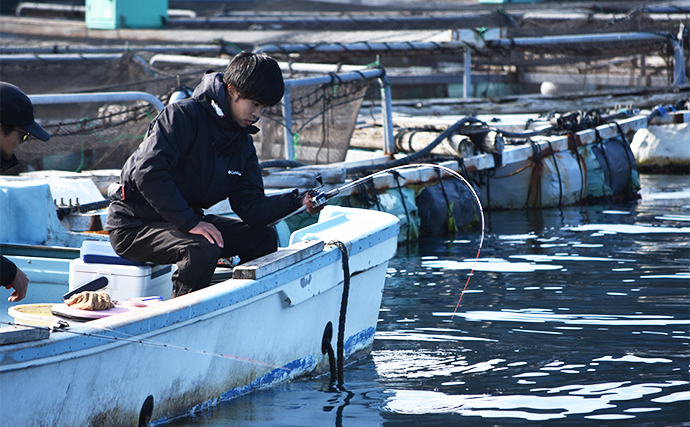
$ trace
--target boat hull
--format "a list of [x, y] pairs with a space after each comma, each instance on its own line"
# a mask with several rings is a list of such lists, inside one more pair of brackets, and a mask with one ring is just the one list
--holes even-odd
[[[324, 332], [330, 322], [334, 332], [330, 342], [335, 349], [345, 284], [340, 250], [335, 245], [326, 245], [324, 250], [293, 265], [258, 279], [232, 279], [190, 294], [159, 303], [146, 309], [70, 326], [67, 331], [55, 332], [46, 340], [4, 346], [0, 368], [2, 395], [14, 397], [0, 401], [1, 425], [64, 426], [82, 425], [99, 426], [139, 425], [141, 419], [168, 420], [194, 409], [277, 383], [328, 369], [328, 360], [321, 350]], [[330, 236], [342, 234], [342, 241], [348, 249], [350, 274], [343, 336], [345, 360], [368, 350], [373, 342], [388, 261], [397, 251], [398, 218], [378, 212], [361, 211], [386, 220], [373, 232], [353, 232], [353, 222], [364, 228], [353, 213], [352, 223], [339, 225], [340, 231], [329, 230]]]

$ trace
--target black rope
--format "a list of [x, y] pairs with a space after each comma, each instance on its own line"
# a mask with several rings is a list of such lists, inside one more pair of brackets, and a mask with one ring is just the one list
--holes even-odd
[[344, 345], [345, 325], [350, 284], [349, 257], [345, 243], [335, 240], [328, 243], [330, 245], [336, 246], [341, 251], [341, 255], [343, 274], [344, 279], [343, 292], [341, 303], [338, 328], [337, 347], [337, 378], [338, 384], [342, 386], [344, 382]]
[[630, 146], [630, 142], [627, 139], [619, 123], [618, 122], [614, 123], [616, 124], [619, 134], [622, 140], [622, 144], [625, 150], [629, 168], [631, 173], [632, 173], [633, 167], [630, 155], [634, 160], [634, 154]]
[[[447, 220], [449, 224], [455, 218], [452, 218], [453, 214], [453, 211], [450, 204], [450, 201], [446, 192], [443, 180], [442, 181], [440, 170], [436, 168], [436, 172], [439, 180], [439, 184], [446, 204], [446, 210]], [[454, 234], [457, 230], [457, 227], [455, 225], [452, 231]], [[450, 227], [448, 227], [448, 231], [451, 232]], [[453, 223], [454, 225], [454, 220]]]
[[464, 158], [461, 157], [457, 159], [457, 161], [458, 165], [461, 170], [461, 175], [463, 175], [465, 177], [469, 177], [468, 173], [467, 168], [464, 162]]
[[330, 379], [332, 383], [336, 383], [337, 375], [336, 360], [333, 348], [331, 344], [332, 337], [333, 331], [333, 324], [329, 321], [326, 326], [322, 340], [322, 346], [321, 350], [323, 354], [328, 354], [329, 365], [330, 371]]
[[[587, 181], [586, 162], [584, 158], [580, 153], [577, 146], [576, 137], [576, 133], [571, 131], [567, 134], [568, 142], [568, 147], [576, 158], [581, 180], [581, 185], [580, 198], [583, 199], [587, 196]], [[583, 172], [583, 166], [584, 165], [585, 169]]]
[[[636, 165], [633, 165], [634, 159], [634, 154], [630, 146], [630, 143], [627, 139], [619, 123], [615, 122], [620, 136], [622, 140], [621, 144], [626, 152], [626, 159], [628, 163], [629, 170], [628, 179], [628, 188], [629, 194], [632, 194], [634, 191], [632, 180], [632, 174], [634, 169], [636, 169]], [[631, 162], [631, 158], [633, 159]]]
[[[489, 213], [491, 213], [491, 193], [490, 180], [492, 176], [496, 176], [495, 175], [496, 170], [493, 167], [490, 171], [488, 170], [485, 171], [486, 179], [486, 186], [487, 204], [486, 202], [487, 208]], [[480, 176], [480, 181], [481, 179], [481, 171], [477, 174]]]
[[601, 149], [602, 154], [608, 173], [608, 184], [612, 195], [613, 193], [613, 182], [612, 171], [609, 163], [608, 158], [606, 151], [606, 146], [605, 142], [601, 137], [599, 132], [596, 128], [594, 129], [596, 138], [595, 142]]
[[291, 160], [283, 159], [281, 160], [270, 160], [259, 163], [259, 167], [262, 169], [271, 168], [289, 168], [306, 166], [306, 164], [297, 161]]
[[400, 174], [397, 170], [393, 170], [389, 172], [394, 176], [396, 183], [397, 188], [400, 195], [402, 205], [407, 219], [407, 223], [406, 242], [410, 242], [411, 219], [405, 202], [405, 198], [398, 178], [402, 176]]
[[[534, 156], [534, 162], [532, 170], [530, 185], [528, 187], [528, 191], [526, 203], [526, 208], [535, 207], [541, 207], [541, 172], [543, 166], [541, 152], [541, 147], [530, 139], [529, 142], [533, 150]], [[535, 206], [530, 206], [530, 200], [532, 197], [532, 192], [533, 186], [535, 193], [534, 198]]]
[[443, 132], [433, 141], [423, 149], [415, 153], [405, 157], [389, 162], [373, 166], [362, 166], [348, 169], [347, 174], [364, 174], [369, 173], [373, 170], [382, 170], [396, 167], [414, 162], [426, 156], [438, 145], [445, 139], [453, 134], [461, 127], [471, 123], [476, 123], [481, 121], [471, 116], [469, 116], [460, 120], [449, 127]]
[[551, 150], [551, 155], [552, 155], [557, 174], [558, 178], [559, 186], [559, 200], [558, 207], [562, 207], [563, 187], [563, 183], [558, 164], [556, 156], [556, 152], [554, 151], [550, 140], [548, 140], [549, 149]]

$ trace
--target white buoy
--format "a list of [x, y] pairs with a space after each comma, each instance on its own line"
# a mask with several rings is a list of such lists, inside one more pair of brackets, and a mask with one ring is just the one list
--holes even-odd
[[557, 95], [558, 91], [558, 89], [557, 85], [551, 82], [546, 81], [542, 83], [540, 87], [540, 91], [542, 95]]
[[690, 167], [690, 133], [690, 123], [657, 125], [641, 129], [636, 132], [631, 143], [631, 148], [635, 156], [636, 163], [640, 169], [664, 170], [671, 172], [676, 169], [686, 168]]

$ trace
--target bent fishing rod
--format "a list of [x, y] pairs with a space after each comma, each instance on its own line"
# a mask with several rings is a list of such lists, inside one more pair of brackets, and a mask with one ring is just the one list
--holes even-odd
[[[305, 194], [309, 194], [309, 201], [315, 209], [324, 205], [331, 199], [335, 197], [339, 197], [348, 190], [358, 185], [369, 181], [383, 175], [404, 170], [409, 170], [429, 168], [434, 168], [444, 172], [461, 181], [469, 189], [475, 200], [478, 208], [481, 225], [480, 241], [475, 261], [455, 308], [453, 317], [456, 313], [467, 289], [475, 268], [478, 262], [485, 235], [485, 223], [482, 205], [479, 197], [470, 183], [459, 173], [447, 167], [430, 163], [413, 163], [393, 167], [373, 173], [328, 191], [322, 191], [323, 183], [319, 175], [317, 178], [318, 187], [313, 188], [302, 194], [301, 197]], [[300, 213], [307, 209], [307, 205], [302, 205], [300, 208], [271, 224], [271, 226]]]

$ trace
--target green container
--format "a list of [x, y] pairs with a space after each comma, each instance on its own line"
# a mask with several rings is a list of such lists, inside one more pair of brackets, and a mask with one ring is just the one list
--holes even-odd
[[155, 29], [163, 28], [167, 25], [168, 17], [168, 0], [86, 0], [86, 10], [85, 15], [87, 28], [94, 29], [144, 28]]

